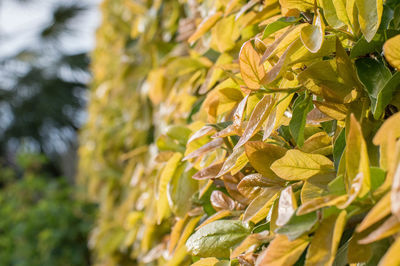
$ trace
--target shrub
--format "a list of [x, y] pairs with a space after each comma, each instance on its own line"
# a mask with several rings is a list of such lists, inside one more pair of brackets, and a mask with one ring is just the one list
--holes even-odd
[[102, 5], [104, 20], [97, 34], [98, 45], [93, 55], [94, 80], [88, 123], [81, 137], [80, 181], [85, 183], [92, 198], [100, 203], [100, 215], [91, 242], [98, 264], [201, 265], [325, 265], [353, 263], [396, 265], [400, 263], [398, 234], [399, 229], [400, 131], [399, 55], [400, 5], [395, 1], [270, 0], [262, 1], [106, 1]]

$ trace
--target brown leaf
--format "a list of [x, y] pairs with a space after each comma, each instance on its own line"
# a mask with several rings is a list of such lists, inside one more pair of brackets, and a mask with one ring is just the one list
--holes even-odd
[[207, 167], [202, 169], [192, 176], [193, 179], [200, 180], [211, 179], [216, 178], [216, 177], [218, 173], [221, 169], [223, 164], [223, 162], [219, 163], [213, 164]]
[[229, 197], [224, 193], [220, 191], [216, 190], [214, 190], [211, 195], [210, 200], [210, 201], [212, 205], [216, 211], [225, 210], [234, 210], [235, 208], [235, 202]]

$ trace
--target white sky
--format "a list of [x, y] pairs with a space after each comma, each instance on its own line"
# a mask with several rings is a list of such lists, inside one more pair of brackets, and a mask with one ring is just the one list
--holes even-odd
[[[40, 44], [35, 38], [42, 27], [51, 20], [51, 11], [55, 3], [75, 3], [78, 1], [68, 0], [29, 0], [24, 3], [19, 3], [15, 0], [0, 0], [0, 57], [11, 55], [17, 52], [21, 49], [33, 43]], [[75, 35], [61, 39], [61, 43], [63, 50], [70, 52], [84, 52], [92, 50], [95, 44], [95, 31], [99, 24], [101, 17], [98, 9], [98, 5], [102, 0], [83, 0], [78, 2], [89, 5], [90, 9], [82, 14], [79, 20], [75, 22], [77, 31]]]

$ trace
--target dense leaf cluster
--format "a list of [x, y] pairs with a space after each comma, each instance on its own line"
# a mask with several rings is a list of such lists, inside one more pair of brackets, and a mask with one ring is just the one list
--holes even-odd
[[93, 57], [94, 78], [89, 121], [82, 135], [80, 175], [91, 196], [100, 203], [100, 215], [90, 241], [98, 265], [284, 265], [343, 265], [357, 263], [369, 265], [399, 265], [400, 240], [397, 236], [400, 229], [400, 123], [399, 32], [400, 5], [397, 1], [325, 0], [311, 1], [283, 0], [135, 1], [107, 0], [102, 4], [104, 21], [97, 35], [98, 45]]

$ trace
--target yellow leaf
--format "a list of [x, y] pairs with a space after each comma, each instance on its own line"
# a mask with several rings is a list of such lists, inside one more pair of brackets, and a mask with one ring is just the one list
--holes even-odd
[[398, 218], [400, 218], [400, 162], [399, 162], [393, 176], [393, 182], [391, 192], [391, 209], [393, 214]]
[[218, 177], [222, 176], [232, 171], [237, 171], [241, 169], [246, 165], [248, 161], [243, 147], [233, 151], [225, 161], [222, 167], [217, 176]]
[[260, 62], [260, 56], [254, 49], [250, 41], [246, 41], [243, 45], [240, 51], [239, 56], [239, 63], [240, 71], [242, 78], [246, 85], [250, 89], [259, 89], [261, 85], [261, 81], [265, 75], [265, 71], [264, 67]]
[[208, 218], [198, 226], [195, 230], [197, 230], [206, 225], [214, 221], [219, 220], [226, 217], [231, 216], [232, 216], [232, 211], [228, 210], [222, 210], [217, 212]]
[[369, 42], [371, 41], [378, 29], [380, 24], [383, 10], [383, 0], [356, 0], [356, 3], [358, 11], [358, 18], [361, 30], [366, 40]]
[[397, 36], [393, 37], [386, 41], [383, 47], [384, 54], [386, 59], [390, 64], [391, 65], [398, 70], [400, 70], [400, 35], [395, 35]]
[[324, 12], [324, 16], [326, 20], [329, 25], [335, 28], [339, 28], [343, 26], [345, 24], [339, 18], [335, 7], [334, 2], [339, 0], [319, 0], [320, 4]]
[[246, 237], [240, 244], [240, 245], [235, 248], [231, 254], [230, 258], [232, 259], [239, 256], [241, 254], [250, 250], [255, 251], [262, 243], [266, 243], [271, 241], [274, 237], [275, 236], [270, 235], [268, 231], [262, 231], [264, 232], [252, 234]]
[[400, 238], [398, 237], [394, 243], [390, 246], [389, 250], [385, 253], [384, 257], [380, 260], [379, 265], [380, 266], [389, 266], [400, 265], [400, 255], [399, 257], [400, 251]]
[[314, 21], [312, 25], [308, 25], [305, 27], [301, 29], [300, 36], [301, 39], [306, 48], [311, 52], [314, 53], [318, 52], [321, 48], [324, 40], [325, 32], [325, 26], [322, 17], [318, 9], [316, 16], [315, 14], [314, 19]]
[[192, 43], [199, 39], [199, 38], [212, 28], [213, 25], [222, 17], [223, 13], [221, 12], [216, 12], [216, 13], [205, 18], [200, 24], [197, 28], [197, 30], [192, 34], [188, 40], [189, 43]]
[[236, 40], [240, 37], [239, 25], [235, 20], [234, 15], [232, 15], [224, 18], [219, 21], [212, 27], [211, 31], [212, 35], [211, 40], [210, 47], [217, 51], [223, 53], [228, 51], [234, 48], [236, 44]]
[[392, 235], [399, 232], [400, 228], [400, 222], [396, 216], [391, 216], [380, 226], [366, 237], [360, 240], [359, 241], [360, 244], [368, 244], [382, 239]]
[[187, 240], [193, 232], [196, 226], [200, 220], [201, 218], [201, 216], [196, 216], [198, 217], [192, 217], [187, 223], [176, 246], [176, 250], [180, 249], [183, 245], [184, 247]]
[[162, 219], [166, 217], [170, 210], [169, 208], [167, 196], [167, 186], [169, 182], [172, 178], [182, 158], [182, 154], [180, 153], [174, 153], [173, 155], [168, 161], [160, 176], [159, 185], [158, 184], [157, 205], [157, 223], [161, 223]]
[[307, 266], [316, 265], [332, 265], [335, 258], [338, 247], [344, 228], [346, 224], [346, 211], [342, 211], [338, 216], [332, 215], [322, 221], [314, 235], [307, 253], [305, 265]]
[[322, 155], [305, 153], [301, 151], [292, 149], [288, 151], [283, 158], [277, 160], [271, 165], [271, 169], [280, 177], [286, 180], [305, 180], [315, 175], [320, 174], [329, 173], [333, 171], [333, 162], [326, 157]]
[[387, 193], [381, 200], [376, 203], [374, 207], [369, 211], [367, 215], [359, 225], [357, 226], [356, 231], [359, 232], [363, 231], [384, 218], [388, 215], [390, 214], [390, 208], [387, 207], [391, 205], [390, 193]]
[[309, 241], [306, 237], [302, 237], [295, 240], [291, 241], [284, 235], [277, 235], [273, 241], [269, 245], [258, 257], [256, 262], [256, 266], [264, 266], [262, 265], [274, 266], [293, 265], [299, 258], [308, 245]]
[[315, 134], [310, 137], [305, 141], [301, 150], [308, 153], [320, 154], [324, 155], [328, 155], [332, 154], [333, 145], [332, 144], [332, 139], [324, 130], [323, 132], [319, 132]]
[[358, 196], [362, 197], [369, 192], [371, 186], [370, 177], [369, 161], [367, 148], [365, 140], [364, 140], [360, 124], [358, 122], [353, 114], [352, 114], [350, 118], [350, 129], [347, 135], [346, 140], [346, 151], [345, 149], [346, 157], [346, 166], [347, 184], [352, 184], [357, 175], [362, 172], [363, 178], [363, 183]]
[[281, 188], [279, 187], [269, 187], [263, 189], [263, 192], [253, 200], [251, 202], [248, 206], [244, 214], [243, 219], [244, 222], [248, 222], [250, 221], [254, 223], [257, 223], [263, 219], [267, 216], [269, 211]]
[[348, 196], [346, 195], [336, 196], [338, 195], [326, 195], [328, 196], [319, 197], [308, 201], [304, 203], [299, 207], [297, 211], [297, 215], [303, 215], [325, 207], [334, 206], [340, 204], [341, 204], [347, 200]]
[[323, 113], [332, 118], [340, 121], [345, 119], [347, 114], [348, 109], [347, 109], [345, 105], [331, 102], [324, 102], [314, 101], [315, 106]]
[[272, 144], [259, 141], [250, 141], [245, 144], [245, 151], [250, 163], [256, 171], [264, 176], [265, 178], [278, 181], [282, 181], [270, 168], [272, 163], [277, 160], [283, 157], [286, 153], [287, 149], [277, 145]]
[[187, 215], [185, 218], [181, 219], [178, 218], [178, 219], [172, 229], [170, 236], [169, 246], [168, 250], [171, 255], [173, 252], [178, 242], [185, 224], [188, 219]]
[[192, 264], [190, 265], [193, 266], [213, 266], [220, 261], [216, 258], [214, 257], [210, 257], [208, 258], [203, 258]]

